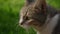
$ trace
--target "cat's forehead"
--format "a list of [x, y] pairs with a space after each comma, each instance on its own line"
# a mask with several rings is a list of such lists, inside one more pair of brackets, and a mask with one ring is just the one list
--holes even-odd
[[41, 14], [35, 9], [34, 8], [31, 4], [30, 6], [26, 6], [22, 8], [20, 14], [21, 12], [21, 16], [26, 16], [30, 17], [37, 16], [38, 13]]
[[24, 15], [23, 16], [25, 15], [28, 16], [34, 14], [34, 9], [33, 11], [32, 7], [25, 7], [21, 9], [20, 14], [20, 15]]

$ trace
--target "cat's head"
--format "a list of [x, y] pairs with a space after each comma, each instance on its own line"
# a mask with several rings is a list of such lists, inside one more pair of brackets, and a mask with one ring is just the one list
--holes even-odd
[[[26, 28], [30, 26], [41, 26], [43, 23], [44, 25], [44, 23], [46, 19], [46, 12], [45, 8], [46, 10], [45, 6], [46, 8], [45, 4], [44, 4], [39, 0], [40, 1], [36, 0], [26, 0], [26, 2], [25, 6], [21, 9], [20, 14], [20, 19], [19, 23], [22, 27]], [[40, 2], [41, 2], [41, 3], [40, 4]]]

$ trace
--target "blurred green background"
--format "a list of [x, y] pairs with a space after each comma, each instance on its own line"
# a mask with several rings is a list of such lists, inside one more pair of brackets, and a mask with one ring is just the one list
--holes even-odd
[[[24, 4], [24, 1], [26, 0], [0, 0], [0, 34], [27, 34], [25, 30], [26, 29], [24, 29], [20, 27], [19, 27], [18, 23], [19, 19], [19, 12], [21, 8]], [[59, 7], [60, 9], [60, 0], [47, 0], [47, 3], [58, 9]], [[29, 34], [36, 34], [36, 31], [35, 33], [33, 29], [30, 29], [29, 32]]]

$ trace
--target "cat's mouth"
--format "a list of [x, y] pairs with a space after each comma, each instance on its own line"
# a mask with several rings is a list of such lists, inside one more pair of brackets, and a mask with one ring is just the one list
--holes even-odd
[[29, 28], [31, 25], [33, 20], [28, 20], [30, 21], [25, 21], [21, 23], [19, 23], [20, 26], [24, 28]]
[[21, 25], [20, 23], [20, 27], [27, 28], [29, 28], [29, 25], [26, 23], [25, 23]]
[[22, 23], [20, 23], [20, 26], [24, 28], [28, 28], [32, 26], [33, 27], [39, 26], [41, 24], [37, 21], [33, 20], [30, 20]]

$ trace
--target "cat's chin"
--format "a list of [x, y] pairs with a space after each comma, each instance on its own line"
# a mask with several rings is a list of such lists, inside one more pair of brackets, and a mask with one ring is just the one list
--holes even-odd
[[20, 27], [27, 29], [29, 29], [30, 25], [26, 24], [22, 24], [24, 25], [20, 25]]

